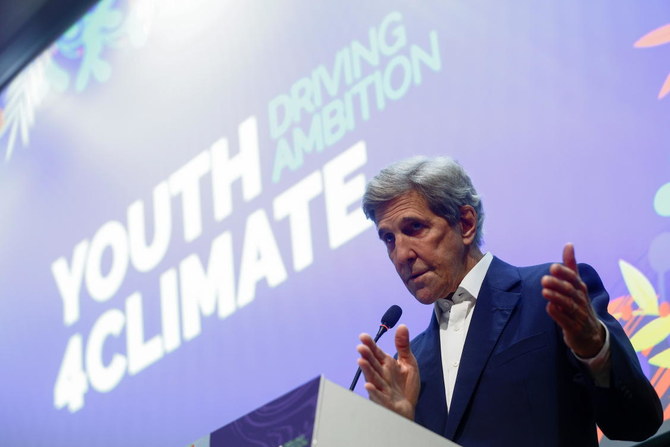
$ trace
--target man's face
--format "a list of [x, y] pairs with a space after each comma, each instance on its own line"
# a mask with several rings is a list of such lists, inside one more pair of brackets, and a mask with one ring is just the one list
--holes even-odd
[[430, 304], [456, 290], [467, 271], [466, 266], [467, 247], [471, 242], [469, 238], [462, 236], [463, 223], [458, 223], [452, 227], [446, 219], [435, 214], [430, 210], [426, 201], [419, 193], [412, 191], [399, 197], [377, 210], [377, 226], [379, 237], [386, 245], [389, 257], [393, 263], [397, 272], [412, 295], [422, 304]]

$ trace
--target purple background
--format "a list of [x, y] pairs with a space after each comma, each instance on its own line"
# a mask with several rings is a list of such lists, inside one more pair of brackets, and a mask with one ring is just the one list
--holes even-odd
[[[53, 92], [39, 108], [27, 147], [19, 146], [8, 161], [0, 165], [0, 441], [28, 446], [185, 445], [322, 373], [329, 379], [347, 387], [355, 370], [357, 334], [376, 331], [377, 320], [392, 303], [404, 307], [403, 320], [416, 335], [427, 325], [431, 310], [418, 304], [404, 289], [371, 228], [335, 250], [329, 249], [323, 193], [310, 204], [314, 262], [301, 272], [293, 271], [288, 222], [272, 220], [272, 199], [362, 139], [366, 143], [368, 161], [360, 171], [368, 179], [388, 163], [410, 155], [449, 155], [463, 163], [485, 201], [485, 248], [510, 263], [522, 265], [559, 260], [564, 242], [575, 242], [578, 260], [595, 266], [613, 298], [628, 294], [617, 264], [620, 258], [638, 267], [667, 301], [667, 270], [655, 270], [647, 258], [652, 241], [670, 228], [670, 219], [653, 210], [655, 192], [670, 180], [670, 97], [659, 100], [657, 94], [670, 69], [670, 45], [639, 49], [632, 46], [640, 37], [670, 21], [670, 8], [666, 1], [432, 1], [419, 4], [404, 1], [340, 2], [200, 2], [154, 4], [152, 25], [145, 45], [108, 47], [103, 55], [113, 69], [107, 82], [93, 82], [82, 92]], [[127, 374], [109, 394], [89, 389], [82, 409], [74, 413], [53, 408], [53, 389], [68, 339], [78, 331], [86, 339], [95, 321], [108, 309], [123, 309], [126, 297], [137, 290], [143, 294], [145, 338], [160, 331], [159, 276], [193, 252], [206, 262], [212, 240], [227, 229], [233, 234], [237, 276], [246, 217], [258, 208], [267, 211], [289, 278], [274, 289], [259, 281], [254, 301], [226, 318], [203, 317], [202, 333], [133, 377]], [[63, 307], [50, 267], [60, 255], [70, 260], [74, 246], [110, 220], [125, 221], [127, 207], [138, 198], [151, 203], [152, 188], [218, 139], [227, 136], [234, 153], [237, 149], [237, 126], [252, 114], [258, 118], [263, 191], [254, 201], [243, 203], [239, 184], [233, 188], [234, 215], [219, 223], [212, 218], [208, 175], [202, 182], [203, 234], [193, 242], [183, 241], [181, 199], [173, 198], [173, 236], [165, 259], [148, 274], [129, 269], [120, 290], [106, 303], [94, 302], [82, 287], [82, 317], [72, 327], [63, 326]], [[268, 103], [322, 63], [331, 68], [337, 51], [356, 40], [366, 41], [368, 30], [393, 11], [401, 12], [409, 43], [427, 47], [429, 31], [437, 32], [442, 68], [437, 72], [424, 68], [422, 85], [413, 85], [399, 101], [390, 101], [332, 147], [305, 156], [305, 165], [271, 183], [275, 144], [269, 136]], [[105, 360], [125, 351], [125, 334], [105, 341]], [[382, 347], [392, 351], [392, 334], [381, 340]], [[128, 12], [132, 3], [116, 2], [118, 10]], [[669, 347], [666, 339], [655, 352]]]

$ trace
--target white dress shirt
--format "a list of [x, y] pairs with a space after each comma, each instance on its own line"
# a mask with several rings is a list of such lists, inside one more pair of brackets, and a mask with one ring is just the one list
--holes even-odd
[[444, 378], [447, 408], [450, 407], [463, 348], [478, 294], [493, 257], [490, 251], [466, 274], [455, 293], [449, 298], [438, 299], [435, 304], [435, 310], [440, 328], [440, 342], [443, 374]]

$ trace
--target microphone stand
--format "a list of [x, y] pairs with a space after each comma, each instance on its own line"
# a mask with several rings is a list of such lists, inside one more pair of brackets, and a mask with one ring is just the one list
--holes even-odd
[[[386, 325], [382, 324], [381, 324], [376, 336], [375, 335], [374, 342], [376, 343], [381, 336], [389, 329]], [[353, 391], [362, 372], [360, 367], [358, 367], [357, 371], [351, 384], [349, 390]]]

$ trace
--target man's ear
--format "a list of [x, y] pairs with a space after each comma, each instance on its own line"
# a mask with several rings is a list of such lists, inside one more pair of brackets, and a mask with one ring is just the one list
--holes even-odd
[[470, 245], [474, 242], [477, 230], [478, 215], [473, 207], [469, 205], [465, 205], [460, 207], [460, 223], [461, 235], [465, 244], [466, 245]]

